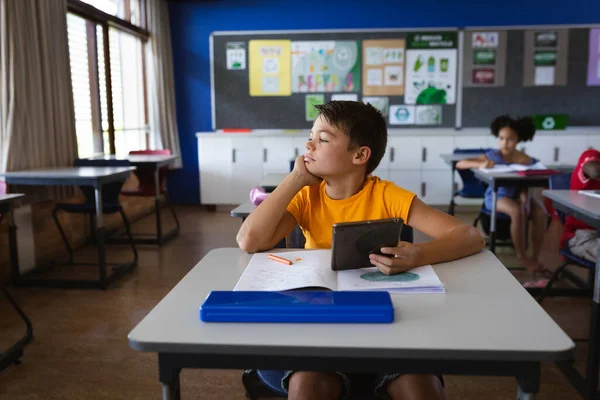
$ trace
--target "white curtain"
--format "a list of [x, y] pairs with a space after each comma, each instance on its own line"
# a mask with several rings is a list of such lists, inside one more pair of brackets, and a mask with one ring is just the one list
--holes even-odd
[[[173, 72], [173, 67], [168, 6], [166, 0], [151, 0], [146, 2], [148, 28], [150, 35], [148, 46], [147, 59], [148, 82], [150, 98], [151, 121], [155, 148], [171, 149], [172, 153], [181, 156], [178, 130], [176, 118], [175, 92]], [[181, 157], [179, 157], [174, 168], [182, 168]]]
[[62, 166], [71, 166], [77, 155], [77, 143], [70, 71], [66, 16], [67, 10], [66, 0], [0, 0], [0, 172], [27, 169]]
[[67, 9], [66, 0], [1, 0], [0, 42], [1, 46], [0, 67], [2, 76], [0, 81], [1, 131], [1, 149], [0, 170], [8, 171], [40, 167], [71, 166], [77, 155], [77, 144], [69, 60], [66, 15]]

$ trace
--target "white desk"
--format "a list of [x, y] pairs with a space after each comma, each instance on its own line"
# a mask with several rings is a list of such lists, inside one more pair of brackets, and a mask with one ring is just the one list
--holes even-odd
[[247, 201], [241, 204], [237, 207], [233, 209], [230, 213], [232, 217], [238, 217], [243, 219], [241, 220], [245, 220], [249, 215], [256, 207], [254, 204], [252, 204], [250, 200], [247, 200]]
[[448, 294], [393, 294], [396, 323], [383, 325], [313, 324], [272, 324], [204, 323], [199, 320], [199, 307], [211, 290], [232, 290], [252, 256], [234, 248], [213, 250], [192, 269], [176, 286], [128, 335], [130, 345], [134, 350], [158, 353], [160, 377], [163, 387], [163, 399], [179, 399], [179, 374], [182, 368], [201, 368], [324, 369], [354, 372], [382, 372], [389, 371], [413, 373], [515, 376], [519, 383], [521, 399], [532, 399], [539, 388], [540, 361], [571, 360], [574, 343], [531, 297], [490, 251], [485, 251], [464, 259], [435, 266], [436, 271], [446, 287]]
[[142, 155], [129, 155], [120, 157], [116, 155], [106, 155], [102, 154], [94, 156], [87, 158], [93, 160], [115, 160], [119, 159], [128, 160], [133, 166], [140, 167], [159, 167], [168, 166], [174, 163], [179, 156], [177, 155], [146, 154]]
[[[594, 399], [598, 397], [597, 389], [600, 358], [600, 279], [600, 259], [597, 259], [596, 264], [592, 306], [590, 312], [589, 342], [587, 358], [586, 379], [570, 364], [558, 364], [561, 368], [571, 383], [585, 399]], [[573, 191], [567, 190], [544, 190], [543, 195], [552, 200], [555, 208], [584, 222], [593, 227], [600, 233], [600, 199]]]
[[[497, 192], [499, 187], [510, 187], [520, 189], [527, 189], [533, 187], [549, 187], [548, 180], [551, 175], [523, 176], [519, 175], [515, 172], [502, 173], [488, 172], [478, 169], [473, 169], [474, 174], [477, 179], [492, 187], [492, 206], [490, 218], [490, 250], [495, 253], [496, 237], [496, 220]], [[564, 172], [570, 172], [575, 168], [570, 165], [559, 165], [555, 166], [548, 166], [548, 168], [558, 170]]]
[[269, 173], [264, 175], [259, 185], [261, 187], [267, 192], [272, 192], [285, 178], [289, 174], [285, 173]]
[[96, 235], [98, 251], [98, 280], [40, 279], [23, 279], [17, 270], [13, 280], [14, 284], [47, 287], [76, 288], [104, 288], [111, 282], [123, 276], [134, 269], [137, 262], [124, 265], [107, 274], [105, 247], [105, 230], [103, 222], [102, 191], [102, 186], [109, 183], [125, 181], [136, 167], [66, 167], [62, 168], [53, 168], [7, 172], [2, 175], [8, 184], [47, 186], [75, 185], [82, 186], [90, 186], [94, 187], [96, 210]]

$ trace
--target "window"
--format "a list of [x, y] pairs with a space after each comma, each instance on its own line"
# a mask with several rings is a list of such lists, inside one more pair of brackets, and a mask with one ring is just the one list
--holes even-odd
[[[103, 149], [97, 147], [94, 142], [98, 143], [100, 129], [98, 125], [99, 121], [97, 102], [92, 102], [92, 93], [97, 93], [97, 86], [94, 87], [94, 74], [97, 64], [94, 57], [90, 57], [95, 51], [96, 44], [94, 40], [96, 25], [92, 22], [73, 14], [67, 14], [68, 38], [73, 94], [78, 150], [79, 157], [88, 157]], [[96, 105], [96, 113], [92, 112]]]
[[[79, 157], [88, 157], [96, 153], [125, 155], [131, 150], [147, 149], [150, 142], [147, 111], [144, 46], [148, 33], [112, 16], [126, 15], [133, 23], [140, 20], [140, 0], [69, 0], [69, 8], [71, 12], [67, 14], [70, 61], [73, 90]], [[107, 51], [110, 56], [110, 60], [106, 59]]]
[[142, 26], [141, 4], [141, 0], [80, 0], [84, 3], [91, 5], [97, 9], [109, 15], [117, 17], [134, 25], [138, 26]]
[[[146, 149], [149, 143], [149, 129], [147, 125], [144, 87], [143, 46], [140, 39], [132, 35], [110, 28], [109, 34], [112, 80], [113, 113], [115, 136], [115, 143], [117, 154], [127, 154], [129, 150]], [[103, 130], [108, 133], [108, 119], [103, 118]], [[104, 137], [107, 146], [108, 134]]]

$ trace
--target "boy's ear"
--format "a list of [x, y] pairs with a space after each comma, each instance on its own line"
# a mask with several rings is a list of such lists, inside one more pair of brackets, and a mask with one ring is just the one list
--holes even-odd
[[365, 165], [370, 158], [371, 154], [371, 149], [367, 146], [362, 146], [356, 150], [353, 160], [354, 165]]

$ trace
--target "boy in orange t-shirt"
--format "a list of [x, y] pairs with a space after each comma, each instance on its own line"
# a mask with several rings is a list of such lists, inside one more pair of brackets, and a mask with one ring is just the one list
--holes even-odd
[[[296, 225], [300, 226], [306, 238], [306, 248], [330, 248], [332, 244], [332, 224], [337, 223], [386, 218], [402, 218], [407, 224], [433, 238], [430, 242], [415, 244], [400, 241], [395, 247], [381, 249], [382, 253], [393, 256], [371, 255], [371, 263], [387, 274], [399, 273], [418, 266], [443, 262], [465, 257], [481, 250], [485, 244], [483, 237], [476, 228], [464, 224], [456, 218], [427, 206], [412, 193], [389, 182], [370, 176], [383, 157], [387, 142], [387, 127], [381, 113], [369, 104], [349, 101], [333, 101], [316, 107], [320, 113], [313, 125], [306, 146], [306, 153], [297, 158], [293, 170], [284, 180], [247, 218], [238, 232], [237, 240], [241, 250], [255, 252], [269, 249], [290, 233]], [[330, 373], [294, 371], [281, 371], [281, 382], [271, 378], [269, 386], [281, 386], [281, 390], [292, 400], [309, 398], [334, 400], [347, 397], [351, 389], [349, 376], [341, 372]], [[399, 399], [406, 398], [431, 400], [444, 398], [441, 380], [433, 375], [392, 374], [375, 376], [373, 383], [375, 393], [383, 398]]]

